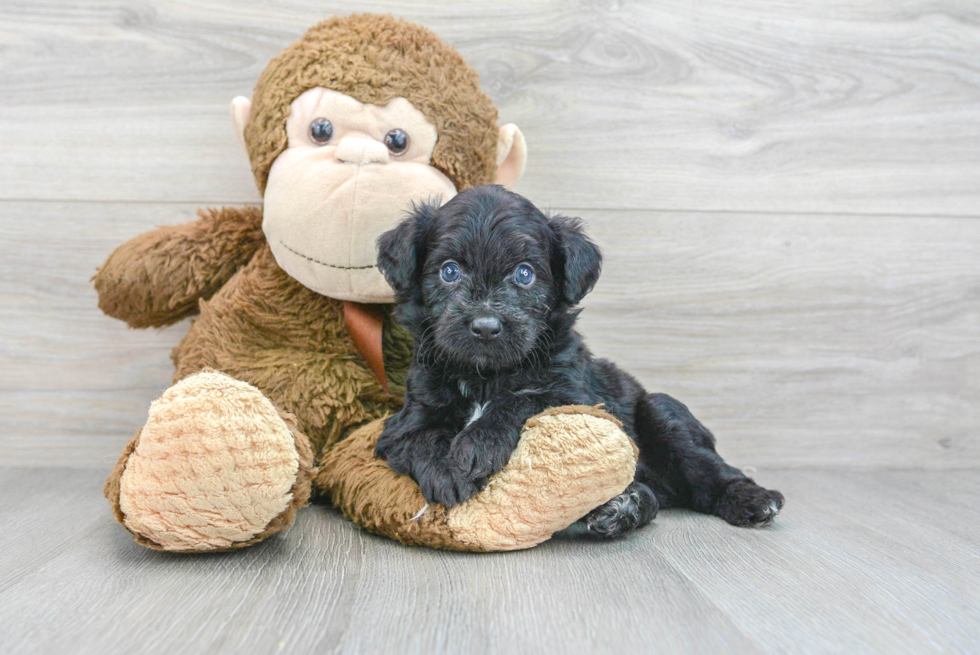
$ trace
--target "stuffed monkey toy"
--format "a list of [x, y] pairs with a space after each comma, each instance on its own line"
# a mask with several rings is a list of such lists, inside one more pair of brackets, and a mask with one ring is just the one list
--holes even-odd
[[636, 449], [613, 417], [592, 407], [554, 408], [528, 421], [512, 459], [476, 497], [449, 510], [427, 506], [413, 479], [396, 474], [373, 454], [384, 417], [400, 409], [412, 347], [410, 336], [390, 317], [394, 295], [375, 265], [377, 236], [396, 225], [413, 201], [454, 196], [459, 190], [488, 183], [515, 184], [525, 169], [525, 141], [515, 125], [496, 126], [497, 110], [478, 84], [478, 77], [457, 52], [421, 26], [384, 16], [358, 15], [321, 22], [272, 60], [258, 81], [252, 100], [235, 98], [231, 113], [263, 200], [263, 207], [204, 209], [196, 221], [143, 233], [115, 250], [93, 278], [102, 311], [137, 328], [165, 326], [197, 314], [182, 342], [173, 351], [174, 383], [150, 408], [148, 419], [122, 453], [104, 488], [116, 517], [142, 546], [187, 553], [246, 547], [287, 528], [312, 496], [327, 499], [363, 528], [410, 544], [469, 551], [511, 550], [535, 546], [621, 492], [634, 477]]

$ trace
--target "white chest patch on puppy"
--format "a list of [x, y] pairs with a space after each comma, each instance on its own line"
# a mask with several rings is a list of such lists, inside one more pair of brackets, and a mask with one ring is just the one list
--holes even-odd
[[466, 425], [468, 425], [479, 419], [484, 413], [489, 403], [482, 403], [475, 402], [473, 405], [472, 414], [468, 420]]

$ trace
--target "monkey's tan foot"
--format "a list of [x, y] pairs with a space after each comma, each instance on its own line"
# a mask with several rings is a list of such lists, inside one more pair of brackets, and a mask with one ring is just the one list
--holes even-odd
[[292, 525], [297, 510], [309, 501], [313, 454], [305, 436], [297, 430], [292, 416], [280, 413], [257, 388], [215, 371], [203, 371], [177, 383], [152, 404], [146, 424], [127, 445], [106, 482], [104, 491], [118, 519], [135, 537], [140, 544], [158, 550], [190, 552], [226, 550], [250, 545]]
[[413, 479], [395, 473], [373, 454], [384, 421], [376, 421], [361, 428], [326, 453], [313, 484], [331, 496], [333, 503], [364, 528], [409, 544], [454, 550], [501, 551], [529, 548], [541, 543], [622, 492], [634, 479], [637, 450], [616, 419], [596, 407], [568, 406], [549, 410], [527, 421], [517, 448], [505, 468], [492, 477], [486, 488], [470, 500], [447, 511], [440, 505], [428, 507]]

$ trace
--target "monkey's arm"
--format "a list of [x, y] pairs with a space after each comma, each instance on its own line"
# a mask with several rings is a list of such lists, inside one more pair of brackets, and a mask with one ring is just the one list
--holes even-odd
[[197, 312], [199, 299], [208, 299], [242, 266], [247, 263], [264, 242], [261, 207], [227, 208], [199, 210], [197, 220], [182, 224], [162, 227], [138, 236], [118, 247], [98, 270], [93, 279], [99, 298], [99, 307], [108, 315], [126, 322], [133, 328], [160, 327], [174, 323]]
[[387, 464], [375, 457], [375, 445], [385, 422], [381, 420], [366, 424], [325, 451], [313, 484], [319, 494], [327, 497], [349, 517], [369, 531], [394, 538], [406, 544], [456, 550], [497, 551], [523, 549], [541, 543], [622, 492], [634, 479], [637, 450], [614, 417], [593, 407], [575, 406], [549, 409], [528, 421], [523, 427], [520, 441], [508, 463], [476, 497], [447, 511], [428, 505], [417, 484], [409, 477], [395, 474]]

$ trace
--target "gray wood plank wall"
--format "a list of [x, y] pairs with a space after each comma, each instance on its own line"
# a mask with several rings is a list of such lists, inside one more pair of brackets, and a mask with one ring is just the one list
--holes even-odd
[[[476, 68], [505, 120], [522, 126], [531, 156], [521, 191], [541, 206], [584, 216], [607, 255], [606, 271], [583, 316], [583, 328], [595, 352], [621, 361], [651, 387], [678, 395], [719, 435], [722, 452], [740, 466], [972, 469], [980, 465], [980, 42], [980, 4], [967, 0], [864, 0], [788, 3], [763, 0], [622, 2], [360, 2], [357, 10], [391, 12], [428, 25], [457, 47]], [[89, 2], [5, 0], [0, 21], [0, 459], [7, 464], [106, 467], [145, 416], [148, 404], [170, 381], [169, 351], [187, 327], [137, 333], [100, 314], [88, 278], [116, 244], [156, 225], [189, 220], [198, 206], [260, 201], [227, 117], [229, 100], [250, 90], [267, 60], [323, 16], [350, 11], [350, 4], [331, 2]]]

